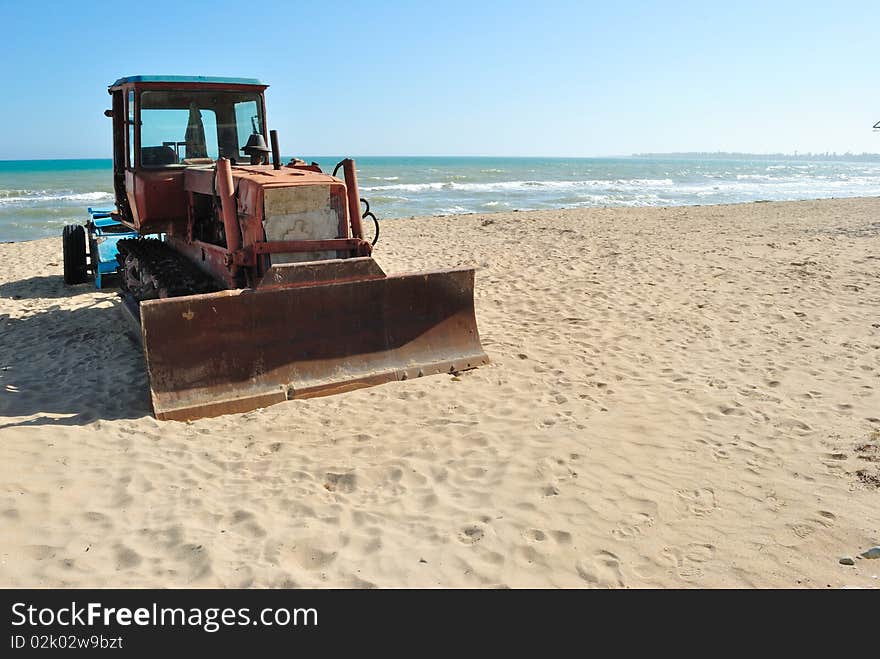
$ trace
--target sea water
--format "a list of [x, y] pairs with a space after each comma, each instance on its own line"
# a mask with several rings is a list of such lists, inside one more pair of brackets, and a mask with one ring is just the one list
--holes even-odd
[[[766, 200], [787, 200], [880, 195], [880, 161], [862, 161], [676, 157], [664, 158], [629, 157], [613, 158], [379, 157], [361, 157], [357, 159], [361, 196], [368, 199], [375, 214], [380, 218], [600, 206], [655, 206], [733, 203]], [[85, 221], [87, 208], [114, 208], [110, 160], [48, 160], [44, 161], [0, 161], [0, 241], [15, 241], [60, 235], [65, 224]], [[341, 157], [304, 157], [318, 162], [329, 173]]]

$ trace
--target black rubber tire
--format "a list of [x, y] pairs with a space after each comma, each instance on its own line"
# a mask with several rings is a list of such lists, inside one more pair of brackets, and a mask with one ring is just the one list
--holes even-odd
[[84, 227], [80, 225], [65, 225], [62, 236], [64, 283], [68, 285], [82, 284], [88, 280], [86, 260], [86, 244]]

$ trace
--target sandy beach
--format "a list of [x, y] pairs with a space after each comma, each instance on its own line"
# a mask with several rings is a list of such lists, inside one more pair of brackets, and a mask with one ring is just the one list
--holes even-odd
[[115, 292], [62, 285], [61, 238], [0, 245], [0, 587], [880, 587], [880, 559], [838, 563], [880, 543], [880, 198], [687, 207], [591, 209], [386, 220], [375, 256], [387, 272], [476, 265], [476, 315], [491, 365], [456, 376], [442, 375], [190, 423], [158, 422], [149, 415], [147, 381], [139, 348], [124, 332]]

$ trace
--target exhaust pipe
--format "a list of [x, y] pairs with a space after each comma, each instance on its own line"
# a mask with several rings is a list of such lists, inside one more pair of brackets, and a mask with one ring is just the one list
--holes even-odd
[[281, 162], [277, 130], [270, 130], [270, 139], [272, 152], [273, 162], [273, 166], [275, 170], [279, 170], [281, 167]]
[[347, 188], [349, 217], [353, 238], [363, 238], [363, 231], [361, 219], [361, 210], [355, 163], [352, 158], [346, 158], [342, 163], [345, 183]]
[[239, 250], [242, 245], [242, 236], [238, 222], [231, 167], [229, 159], [219, 158], [216, 165], [216, 180], [217, 192], [220, 198], [222, 218], [226, 237], [227, 249], [232, 252]]

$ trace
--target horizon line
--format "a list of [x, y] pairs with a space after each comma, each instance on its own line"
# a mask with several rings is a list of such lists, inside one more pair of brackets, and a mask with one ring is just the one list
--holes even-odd
[[[645, 158], [695, 156], [742, 156], [800, 158], [813, 159], [824, 157], [839, 159], [844, 157], [875, 158], [880, 159], [880, 153], [868, 152], [838, 152], [834, 151], [816, 152], [749, 152], [727, 151], [672, 151], [668, 152], [640, 152], [625, 154], [581, 155], [473, 155], [439, 154], [420, 155], [410, 154], [371, 154], [347, 155], [347, 157], [358, 158], [458, 158], [465, 159], [474, 158], [533, 159], [556, 159], [565, 160], [631, 158]], [[66, 156], [64, 157], [27, 158], [0, 158], [0, 163], [9, 162], [35, 162], [93, 160], [112, 160], [112, 156], [108, 157], [88, 156]], [[343, 154], [323, 153], [325, 154], [304, 154], [314, 158], [335, 157], [343, 156]], [[282, 156], [282, 159], [300, 157], [301, 156]]]

